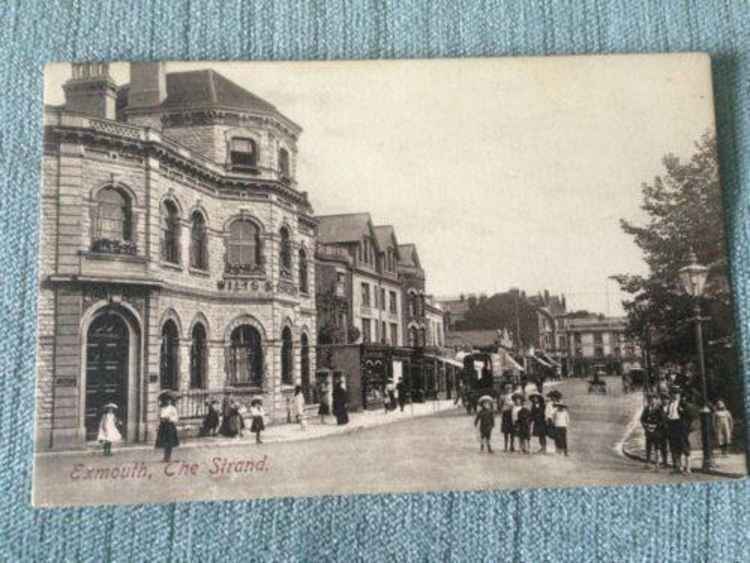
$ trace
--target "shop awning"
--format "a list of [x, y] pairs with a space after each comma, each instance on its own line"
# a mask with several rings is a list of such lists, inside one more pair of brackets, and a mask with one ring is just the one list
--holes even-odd
[[425, 358], [426, 357], [451, 365], [455, 367], [462, 368], [464, 367], [462, 362], [448, 358], [437, 356], [425, 354]]

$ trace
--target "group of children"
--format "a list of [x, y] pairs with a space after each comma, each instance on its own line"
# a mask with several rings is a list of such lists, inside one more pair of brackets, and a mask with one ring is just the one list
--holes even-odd
[[[221, 404], [215, 398], [207, 403], [207, 413], [204, 418], [200, 431], [200, 436], [215, 436], [219, 434], [240, 439], [244, 435], [246, 415], [251, 418], [250, 431], [256, 435], [256, 443], [262, 444], [261, 434], [265, 429], [265, 413], [261, 398], [253, 399], [248, 410], [232, 398], [226, 396]], [[163, 393], [160, 397], [159, 425], [157, 431], [155, 447], [164, 450], [164, 462], [170, 462], [172, 452], [179, 444], [177, 425], [179, 417], [176, 407], [176, 397], [169, 393]], [[104, 456], [112, 456], [112, 445], [122, 441], [121, 422], [117, 416], [118, 406], [113, 403], [107, 403], [102, 409], [97, 440], [101, 444]], [[298, 419], [304, 429], [304, 419]], [[295, 397], [301, 394], [301, 387]]]
[[[547, 402], [542, 394], [537, 392], [527, 395], [531, 403], [530, 409], [526, 405], [527, 396], [522, 392], [515, 392], [507, 385], [497, 400], [497, 408], [501, 417], [501, 429], [504, 439], [504, 451], [516, 452], [516, 442], [519, 451], [524, 454], [531, 454], [531, 437], [537, 437], [539, 445], [538, 453], [548, 453], [547, 437], [553, 439], [557, 454], [568, 455], [567, 432], [569, 421], [568, 407], [562, 401], [562, 393], [556, 390], [550, 391], [547, 395]], [[495, 425], [495, 400], [488, 395], [479, 398], [479, 408], [474, 423], [479, 432], [481, 453], [487, 448], [488, 453], [493, 453], [491, 442], [491, 435]]]

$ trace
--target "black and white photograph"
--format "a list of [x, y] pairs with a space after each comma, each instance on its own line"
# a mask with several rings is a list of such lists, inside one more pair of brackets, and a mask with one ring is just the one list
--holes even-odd
[[391, 493], [692, 483], [746, 477], [744, 406], [716, 140], [710, 58], [703, 53], [688, 54], [306, 62], [59, 62], [45, 66], [41, 209], [38, 269], [36, 408], [33, 505], [47, 507]]

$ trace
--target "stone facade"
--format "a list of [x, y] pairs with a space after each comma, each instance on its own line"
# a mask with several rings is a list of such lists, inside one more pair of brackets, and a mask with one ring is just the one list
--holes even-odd
[[[72, 114], [61, 108], [48, 108], [45, 117], [45, 149], [43, 169], [38, 355], [38, 444], [41, 449], [79, 446], [91, 438], [92, 378], [99, 377], [92, 365], [96, 353], [114, 350], [105, 362], [122, 381], [115, 381], [127, 441], [153, 440], [157, 424], [157, 397], [162, 391], [165, 367], [165, 322], [176, 325], [175, 358], [178, 407], [185, 424], [198, 424], [206, 398], [231, 393], [243, 402], [260, 395], [273, 422], [286, 421], [292, 388], [315, 371], [316, 322], [315, 283], [315, 221], [305, 193], [298, 191], [293, 180], [297, 130], [281, 115], [277, 123], [265, 116], [267, 127], [248, 130], [215, 125], [153, 130], [154, 110], [134, 116], [128, 124], [95, 115]], [[228, 360], [233, 330], [248, 325], [260, 334], [263, 363], [262, 385], [254, 386], [235, 381], [237, 366]], [[228, 254], [232, 225], [238, 220], [251, 222], [258, 230], [260, 265], [252, 271], [230, 270]], [[261, 174], [226, 169], [226, 141], [234, 134], [258, 136]], [[126, 202], [114, 211], [127, 231], [120, 241], [101, 235], [106, 220], [101, 203], [104, 193], [117, 193]], [[205, 265], [193, 267], [194, 223], [198, 214], [204, 219]], [[121, 327], [126, 342], [105, 344], [107, 334], [88, 334], [105, 314], [113, 317], [110, 329]], [[291, 332], [291, 378], [282, 384], [282, 334], [287, 326]], [[194, 328], [199, 323], [206, 333], [201, 362], [195, 359]], [[278, 171], [278, 147], [289, 150], [289, 171]], [[165, 206], [176, 211], [169, 235], [165, 235]], [[82, 90], [84, 79], [76, 79], [71, 96]], [[164, 260], [164, 244], [175, 250], [170, 260]], [[198, 388], [191, 379], [193, 366], [201, 376]], [[291, 267], [281, 266], [284, 245]], [[149, 85], [164, 83], [156, 78]]]

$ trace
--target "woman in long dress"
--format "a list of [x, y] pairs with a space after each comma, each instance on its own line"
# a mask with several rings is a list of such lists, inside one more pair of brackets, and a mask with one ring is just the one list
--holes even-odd
[[173, 449], [179, 446], [179, 442], [176, 424], [179, 419], [175, 404], [175, 400], [170, 397], [163, 397], [161, 400], [160, 419], [155, 446], [164, 450], [163, 462], [170, 462]]
[[325, 417], [331, 414], [330, 406], [329, 401], [329, 386], [327, 381], [323, 380], [320, 384], [319, 389], [319, 406], [318, 413], [320, 417], [321, 424], [325, 424]]
[[347, 393], [341, 381], [335, 382], [333, 393], [333, 412], [336, 417], [338, 425], [346, 425], [349, 421], [347, 409]]

